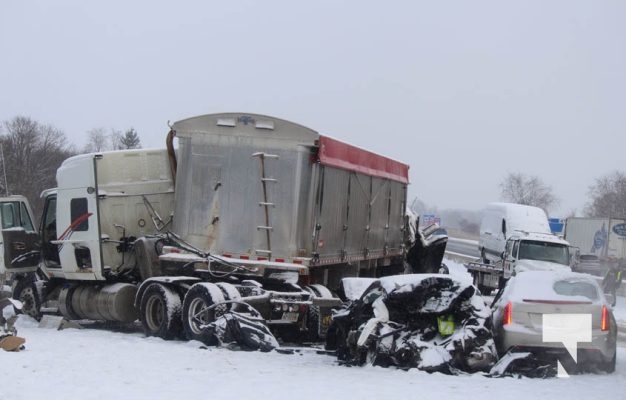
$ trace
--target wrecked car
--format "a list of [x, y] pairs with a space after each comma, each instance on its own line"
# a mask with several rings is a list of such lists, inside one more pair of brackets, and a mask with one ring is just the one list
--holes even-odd
[[364, 365], [393, 366], [404, 369], [416, 368], [424, 371], [454, 374], [461, 371], [466, 372], [488, 371], [497, 362], [497, 353], [491, 329], [491, 313], [476, 288], [449, 275], [439, 274], [415, 274], [384, 277], [379, 279], [365, 278], [344, 278], [339, 292], [346, 300], [345, 305], [333, 315], [326, 342], [326, 350], [334, 350], [340, 362], [350, 365]]
[[410, 241], [406, 244], [408, 249], [405, 263], [405, 273], [409, 274], [420, 273], [448, 273], [448, 268], [443, 262], [444, 255], [448, 240], [447, 231], [441, 227], [436, 223], [422, 229], [417, 228], [419, 221], [413, 221], [410, 217], [408, 223]]

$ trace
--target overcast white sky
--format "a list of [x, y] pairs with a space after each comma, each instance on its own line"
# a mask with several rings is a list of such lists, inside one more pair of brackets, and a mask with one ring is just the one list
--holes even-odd
[[22, 114], [59, 128], [81, 147], [90, 128], [104, 127], [125, 130], [132, 126], [139, 132], [144, 147], [163, 147], [168, 122], [200, 114], [231, 111], [262, 113], [293, 121], [332, 136], [411, 164], [410, 199], [416, 196], [441, 208], [477, 209], [499, 198], [498, 184], [508, 171], [539, 175], [562, 200], [557, 214], [585, 207], [588, 187], [596, 177], [626, 166], [626, 1], [576, 0], [500, 1], [278, 1], [133, 1], [1, 0], [0, 5], [0, 121]]

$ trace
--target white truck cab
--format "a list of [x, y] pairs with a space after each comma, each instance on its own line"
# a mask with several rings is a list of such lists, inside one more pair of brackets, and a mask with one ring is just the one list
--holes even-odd
[[23, 273], [35, 271], [39, 268], [49, 278], [58, 278], [80, 281], [105, 281], [108, 275], [121, 273], [134, 263], [133, 253], [125, 254], [120, 250], [131, 239], [156, 232], [146, 200], [159, 215], [169, 217], [173, 209], [173, 184], [167, 169], [167, 153], [163, 150], [129, 150], [105, 153], [105, 157], [99, 154], [78, 155], [65, 160], [57, 172], [57, 188], [45, 190], [42, 194], [44, 205], [38, 232], [34, 226], [31, 209], [26, 198], [22, 196], [14, 196], [0, 199], [0, 215], [2, 223], [3, 241], [0, 250], [2, 257], [0, 272]]
[[555, 235], [536, 233], [518, 232], [507, 240], [504, 253], [503, 264], [503, 275], [504, 279], [508, 279], [517, 272], [524, 270], [557, 270], [564, 269], [571, 270], [569, 252], [569, 243]]

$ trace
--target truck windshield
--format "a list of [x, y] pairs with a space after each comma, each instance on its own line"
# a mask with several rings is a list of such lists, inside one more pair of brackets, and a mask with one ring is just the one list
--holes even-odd
[[561, 244], [536, 241], [523, 241], [520, 243], [518, 257], [520, 259], [525, 259], [545, 261], [557, 263], [565, 265], [569, 265], [569, 256], [568, 247]]

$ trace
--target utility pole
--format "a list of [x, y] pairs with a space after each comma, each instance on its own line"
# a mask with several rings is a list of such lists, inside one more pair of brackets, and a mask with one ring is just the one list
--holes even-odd
[[9, 191], [7, 178], [6, 171], [5, 160], [3, 148], [3, 144], [1, 142], [0, 145], [0, 151], [2, 158], [2, 163], [4, 179], [6, 196], [8, 197], [9, 195]]

